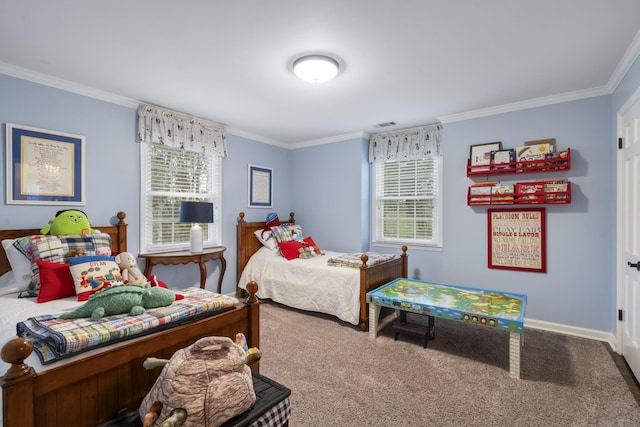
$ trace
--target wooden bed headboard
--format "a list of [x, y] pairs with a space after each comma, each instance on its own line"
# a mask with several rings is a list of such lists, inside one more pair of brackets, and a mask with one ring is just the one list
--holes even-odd
[[[244, 221], [245, 213], [240, 211], [237, 227], [237, 276], [236, 283], [239, 282], [241, 275], [251, 256], [262, 246], [254, 234], [256, 230], [263, 230], [266, 226], [266, 222], [248, 222]], [[289, 212], [289, 221], [280, 221], [283, 223], [295, 224], [294, 212]]]
[[[117, 221], [116, 225], [98, 226], [91, 225], [102, 233], [108, 234], [111, 238], [111, 243], [112, 251], [117, 252], [125, 252], [127, 249], [127, 225], [124, 220], [126, 216], [125, 212], [118, 212], [116, 215]], [[5, 239], [13, 239], [25, 236], [41, 234], [39, 229], [16, 229], [12, 230], [0, 230], [0, 242]], [[11, 269], [5, 251], [1, 249], [0, 254], [0, 275], [5, 273]]]

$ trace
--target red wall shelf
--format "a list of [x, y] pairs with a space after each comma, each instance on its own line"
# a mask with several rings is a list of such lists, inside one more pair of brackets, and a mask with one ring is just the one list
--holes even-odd
[[471, 194], [471, 187], [468, 188], [467, 197], [467, 205], [471, 206], [492, 205], [521, 205], [544, 204], [571, 204], [571, 182], [567, 182], [567, 191], [555, 191], [551, 192], [544, 191], [531, 193], [531, 192], [524, 193], [518, 192], [503, 194]]
[[552, 153], [552, 157], [545, 159], [530, 161], [520, 161], [488, 165], [479, 165], [471, 166], [469, 160], [467, 160], [467, 176], [487, 176], [511, 174], [529, 173], [552, 172], [571, 169], [571, 150], [567, 148], [566, 152], [560, 152]]

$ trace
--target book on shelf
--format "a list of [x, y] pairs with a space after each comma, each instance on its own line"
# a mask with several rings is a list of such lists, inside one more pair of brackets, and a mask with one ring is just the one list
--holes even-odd
[[497, 184], [491, 187], [491, 196], [492, 204], [512, 204], [514, 200], [514, 184]]
[[[526, 162], [538, 160], [544, 160], [552, 153], [552, 149], [550, 144], [540, 144], [536, 145], [529, 145], [517, 147], [516, 152], [516, 162]], [[518, 165], [521, 167], [534, 166], [538, 165], [535, 163], [523, 163]]]
[[544, 192], [545, 191], [544, 182], [540, 181], [528, 182], [517, 182], [515, 185], [515, 193], [518, 201], [522, 203], [544, 203], [545, 199]]
[[499, 182], [478, 182], [469, 187], [469, 203], [472, 204], [488, 203], [495, 204], [512, 204], [514, 199], [513, 193], [514, 193], [514, 184], [503, 184]]
[[491, 190], [496, 183], [474, 183], [469, 189], [469, 203], [488, 202], [491, 200]]
[[564, 199], [568, 198], [568, 178], [559, 178], [557, 179], [551, 179], [543, 181], [544, 185], [545, 199]]
[[514, 168], [515, 157], [516, 155], [515, 149], [506, 149], [502, 150], [494, 150], [490, 152], [490, 162], [493, 170], [497, 170]]
[[480, 187], [493, 186], [501, 183], [498, 181], [480, 181], [478, 182], [474, 182], [472, 185], [472, 187]]

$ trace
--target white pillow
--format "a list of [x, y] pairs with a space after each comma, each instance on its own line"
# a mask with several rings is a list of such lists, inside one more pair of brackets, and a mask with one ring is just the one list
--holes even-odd
[[13, 271], [9, 271], [0, 276], [0, 295], [4, 295], [9, 294], [22, 292], [26, 289], [24, 285], [18, 285], [15, 280], [15, 277]]
[[13, 281], [18, 287], [23, 286], [18, 290], [26, 290], [30, 284], [31, 278], [31, 261], [12, 244], [18, 239], [4, 239], [1, 243], [6, 253], [8, 261], [11, 266], [13, 274]]
[[268, 230], [263, 230], [261, 229], [254, 232], [255, 235], [262, 245], [278, 253], [279, 249], [276, 242], [274, 237], [272, 231]]

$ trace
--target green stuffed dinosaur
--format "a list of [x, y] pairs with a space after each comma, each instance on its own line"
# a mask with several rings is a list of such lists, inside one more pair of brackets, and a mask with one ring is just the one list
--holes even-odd
[[104, 316], [128, 313], [132, 315], [140, 315], [147, 309], [162, 307], [170, 305], [176, 298], [175, 294], [170, 290], [160, 287], [151, 287], [129, 286], [123, 285], [108, 288], [91, 295], [86, 303], [70, 312], [60, 314], [59, 318], [65, 319], [70, 318], [85, 318], [89, 317], [94, 321], [99, 319]]
[[98, 230], [93, 230], [86, 214], [82, 211], [73, 209], [61, 210], [56, 213], [55, 217], [51, 218], [48, 224], [39, 231], [43, 235], [49, 233], [53, 236], [68, 235], [91, 234], [98, 233]]

